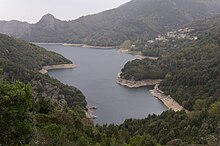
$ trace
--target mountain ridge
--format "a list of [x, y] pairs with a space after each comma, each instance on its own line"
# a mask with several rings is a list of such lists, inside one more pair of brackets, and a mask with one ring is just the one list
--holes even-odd
[[194, 20], [210, 17], [216, 14], [220, 14], [220, 4], [219, 0], [214, 0], [210, 2], [195, 0], [187, 0], [183, 1], [177, 0], [133, 0], [122, 5], [117, 8], [112, 9], [95, 14], [81, 17], [77, 19], [69, 21], [63, 21], [56, 18], [53, 15], [49, 14], [44, 15], [36, 24], [30, 24], [26, 22], [14, 22], [0, 21], [0, 33], [2, 33], [32, 42], [54, 42], [77, 43], [100, 46], [108, 46], [119, 45], [126, 40], [149, 39], [159, 34], [164, 33], [169, 30], [178, 28], [179, 27]]

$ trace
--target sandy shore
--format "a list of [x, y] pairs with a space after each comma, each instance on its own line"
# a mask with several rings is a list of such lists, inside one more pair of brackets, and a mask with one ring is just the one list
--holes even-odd
[[127, 49], [120, 48], [119, 50], [118, 48], [118, 53], [122, 53], [134, 55], [136, 58], [141, 60], [144, 59], [149, 58], [147, 59], [154, 60], [158, 60], [159, 57], [154, 57], [141, 55], [143, 54], [140, 52], [133, 52]]
[[152, 79], [140, 81], [133, 81], [122, 79], [120, 76], [121, 73], [118, 73], [117, 80], [116, 82], [121, 85], [127, 87], [131, 88], [135, 88], [147, 86], [152, 86], [158, 84], [163, 80], [159, 79]]
[[49, 70], [64, 69], [72, 69], [76, 67], [76, 65], [74, 64], [60, 64], [58, 65], [51, 65], [42, 67], [42, 68], [39, 72], [43, 74], [47, 74]]
[[64, 43], [51, 43], [37, 42], [31, 42], [29, 43], [40, 45], [62, 45]]
[[178, 103], [171, 97], [168, 95], [168, 96], [164, 94], [165, 93], [158, 88], [159, 84], [156, 84], [153, 90], [150, 90], [151, 94], [155, 97], [156, 97], [161, 101], [162, 101], [165, 106], [172, 110], [176, 112], [178, 111], [185, 110], [187, 113], [188, 111], [186, 110]]
[[64, 43], [61, 45], [65, 46], [69, 46], [78, 47], [91, 48], [104, 49], [110, 49], [118, 47], [116, 46], [110, 46], [106, 47], [100, 46], [95, 46], [83, 44], [72, 44]]
[[72, 44], [64, 43], [61, 45], [66, 46], [78, 47], [82, 47], [84, 45], [82, 44]]

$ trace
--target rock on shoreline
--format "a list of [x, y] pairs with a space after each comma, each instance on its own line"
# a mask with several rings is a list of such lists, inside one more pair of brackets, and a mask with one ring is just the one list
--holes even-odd
[[94, 111], [95, 109], [88, 106], [87, 105], [85, 112], [87, 120], [88, 119], [95, 119], [98, 117], [94, 115]]
[[64, 69], [72, 69], [76, 67], [76, 65], [74, 64], [60, 64], [58, 65], [51, 65], [42, 67], [42, 68], [39, 72], [43, 74], [47, 74], [49, 70]]

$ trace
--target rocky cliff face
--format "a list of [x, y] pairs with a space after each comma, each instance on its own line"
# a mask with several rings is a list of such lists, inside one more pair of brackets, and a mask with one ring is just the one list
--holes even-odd
[[42, 19], [35, 25], [38, 25], [43, 28], [48, 29], [54, 30], [55, 28], [55, 26], [56, 20], [54, 16], [50, 14], [47, 14], [43, 16]]

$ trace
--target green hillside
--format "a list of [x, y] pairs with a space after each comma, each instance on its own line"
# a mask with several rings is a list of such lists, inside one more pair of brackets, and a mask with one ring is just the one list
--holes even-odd
[[70, 63], [72, 62], [68, 60], [62, 56], [56, 53], [47, 51], [43, 48], [41, 48], [33, 44], [29, 43], [27, 43], [21, 40], [13, 39], [5, 35], [1, 34], [0, 35], [0, 58], [4, 58], [4, 59], [20, 65], [28, 69], [34, 70], [38, 70], [42, 68], [42, 67], [46, 65], [61, 64]]
[[[85, 118], [86, 101], [83, 94], [79, 90], [74, 87], [65, 85], [55, 79], [50, 78], [48, 75], [41, 75], [38, 71], [41, 67], [45, 65], [65, 63], [71, 63], [71, 61], [56, 53], [47, 51], [44, 49], [32, 44], [3, 35], [0, 35], [0, 49], [1, 53], [0, 64], [0, 103], [1, 107], [0, 114], [0, 145], [22, 145], [27, 144], [36, 145], [41, 145], [49, 140], [53, 141], [57, 138], [50, 137], [45, 137], [54, 130], [59, 129], [63, 132], [65, 131], [68, 123], [72, 128], [77, 127], [79, 131], [83, 131], [80, 126], [90, 122]], [[68, 122], [63, 119], [68, 119]]]
[[161, 89], [164, 90], [167, 95], [170, 95], [187, 109], [191, 110], [193, 109], [193, 105], [197, 99], [205, 99], [209, 97], [216, 96], [220, 96], [219, 92], [220, 88], [219, 80], [220, 72], [219, 60], [220, 56], [220, 43], [219, 45], [220, 37], [220, 25], [219, 21], [213, 24], [209, 24], [210, 28], [204, 31], [200, 32], [200, 38], [178, 49], [172, 49], [172, 51], [164, 52], [157, 61], [153, 61], [148, 59], [140, 60], [135, 60], [127, 63], [122, 70], [122, 77], [129, 80], [134, 79], [134, 80], [153, 79], [160, 78], [164, 79], [160, 86]]

